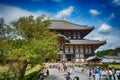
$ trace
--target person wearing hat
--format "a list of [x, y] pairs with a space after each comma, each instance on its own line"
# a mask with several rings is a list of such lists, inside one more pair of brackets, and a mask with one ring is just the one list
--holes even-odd
[[98, 66], [97, 65], [97, 69], [95, 71], [95, 80], [99, 80], [100, 78], [100, 70]]

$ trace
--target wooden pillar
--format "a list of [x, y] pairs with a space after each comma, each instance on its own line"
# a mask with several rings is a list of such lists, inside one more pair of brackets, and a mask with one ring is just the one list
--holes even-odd
[[87, 46], [83, 45], [83, 54], [85, 59], [85, 56], [86, 52], [85, 51], [86, 47]]
[[73, 45], [73, 58], [75, 59], [76, 58], [75, 55], [75, 45]]
[[63, 45], [63, 53], [62, 58], [63, 56], [63, 61], [66, 61], [66, 56], [65, 49], [65, 45]]
[[90, 53], [89, 48], [90, 50], [89, 44], [87, 49], [89, 50], [86, 52]]
[[80, 60], [80, 44], [78, 47], [79, 57]]

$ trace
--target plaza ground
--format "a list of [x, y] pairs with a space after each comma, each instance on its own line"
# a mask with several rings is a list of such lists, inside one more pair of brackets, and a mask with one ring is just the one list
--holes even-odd
[[[59, 72], [57, 68], [50, 68], [49, 70], [50, 74], [48, 78], [50, 80], [66, 80], [65, 77], [65, 75], [68, 73], [63, 71], [61, 72]], [[87, 76], [87, 72], [83, 73], [82, 71], [81, 73], [81, 68], [75, 67], [75, 72], [73, 74], [72, 73], [70, 77], [73, 79], [75, 76], [78, 76], [80, 80], [89, 80], [89, 78]]]
[[[50, 65], [55, 65], [59, 66], [58, 65], [62, 66], [62, 64], [58, 63], [53, 64], [55, 63], [50, 63], [52, 64], [47, 64], [46, 68], [47, 67], [49, 66], [48, 70], [49, 68], [49, 73], [48, 80], [66, 80], [65, 75], [66, 75], [68, 74], [66, 73], [71, 71], [70, 70], [68, 67], [67, 71], [67, 72], [62, 71], [64, 70], [62, 70], [60, 73], [57, 68], [56, 66], [56, 68], [54, 67], [53, 69], [53, 66], [51, 68]], [[86, 69], [83, 73], [82, 70], [84, 68], [80, 67], [75, 67], [75, 70], [73, 74], [72, 73], [70, 77], [73, 79], [71, 80], [75, 79], [73, 78], [77, 76], [78, 78], [79, 76], [79, 80], [92, 80], [94, 79], [90, 79], [88, 76], [89, 71], [86, 66]], [[66, 63], [66, 65], [74, 65], [71, 63]], [[119, 80], [117, 78], [117, 74], [116, 76], [116, 80]], [[113, 80], [113, 78], [111, 79]]]

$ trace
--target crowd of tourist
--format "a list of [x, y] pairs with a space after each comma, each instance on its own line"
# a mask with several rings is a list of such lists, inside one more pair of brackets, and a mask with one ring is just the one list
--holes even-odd
[[[89, 67], [84, 66], [82, 70], [80, 71], [84, 74], [87, 74], [90, 80], [120, 80], [120, 70], [115, 70], [115, 68], [114, 67], [110, 68], [101, 68], [97, 66], [98, 67], [87, 68]], [[69, 65], [64, 64], [60, 65], [53, 65], [48, 67], [51, 68], [56, 68], [58, 71], [58, 73], [65, 73], [63, 72], [67, 73], [65, 77], [66, 79], [67, 80], [72, 80], [71, 78], [71, 75], [74, 75], [75, 71], [74, 65]], [[82, 80], [78, 78], [80, 78], [80, 76], [74, 76], [74, 79], [73, 80]], [[46, 73], [48, 77], [49, 75], [49, 70], [50, 69], [46, 68]]]
[[[103, 68], [97, 67], [93, 67], [88, 70], [88, 68], [89, 67], [84, 67], [84, 70], [86, 68], [87, 71], [85, 72], [88, 72], [88, 76], [90, 80], [120, 80], [120, 71], [119, 70], [115, 70], [115, 69], [113, 66], [110, 70], [110, 68]], [[58, 68], [58, 72], [68, 72], [68, 78], [70, 77], [70, 75], [74, 74], [75, 70], [74, 66], [73, 65], [69, 65], [65, 66], [67, 65], [60, 66], [60, 65], [56, 68]], [[66, 79], [66, 80], [70, 80], [68, 79]], [[83, 70], [82, 72], [84, 72]]]
[[75, 76], [73, 77], [75, 78], [71, 79], [71, 75], [74, 75], [75, 71], [75, 69], [73, 65], [67, 65], [63, 64], [65, 65], [58, 65], [57, 70], [58, 68], [58, 72], [66, 72], [68, 74], [65, 74], [65, 79], [67, 80], [80, 80], [79, 77], [80, 76]]
[[111, 69], [107, 68], [102, 68], [102, 69], [98, 67], [93, 67], [89, 69], [88, 76], [91, 80], [120, 80], [120, 71], [116, 71], [113, 66]]
[[59, 65], [58, 64], [57, 68], [59, 72], [70, 72], [70, 74], [73, 74], [75, 69], [74, 70], [74, 66], [72, 65], [61, 65], [63, 66]]

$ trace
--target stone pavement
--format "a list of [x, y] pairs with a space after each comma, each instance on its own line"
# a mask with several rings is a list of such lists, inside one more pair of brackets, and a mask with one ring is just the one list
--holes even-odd
[[[65, 78], [65, 74], [67, 74], [67, 72], [60, 72], [56, 69], [58, 68], [51, 68], [53, 69], [49, 69], [50, 74], [48, 78], [50, 79], [48, 80], [67, 80]], [[87, 74], [81, 72], [81, 68], [75, 67], [75, 71], [74, 74], [71, 75], [72, 80], [75, 76], [79, 76], [80, 80], [89, 80], [89, 77], [88, 79]]]

